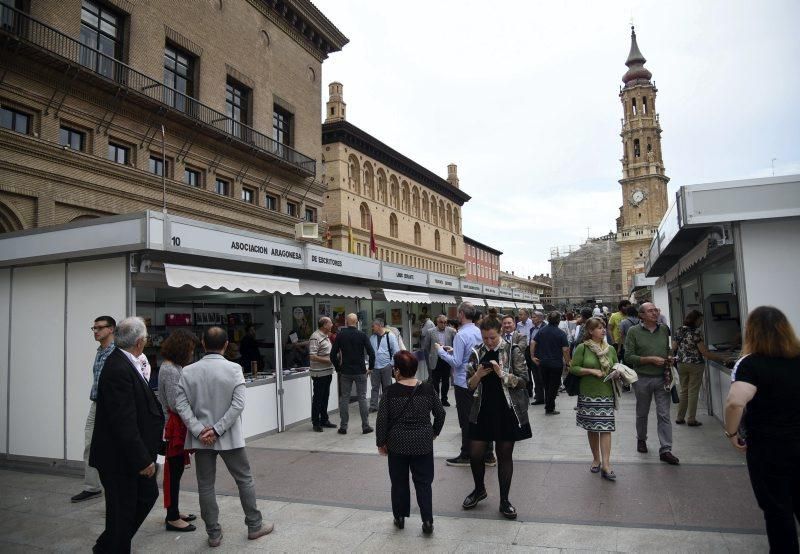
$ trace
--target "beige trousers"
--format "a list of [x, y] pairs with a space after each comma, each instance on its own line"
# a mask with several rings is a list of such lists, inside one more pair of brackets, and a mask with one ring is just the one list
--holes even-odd
[[680, 400], [677, 415], [677, 420], [680, 421], [688, 418], [689, 421], [695, 421], [697, 409], [699, 393], [702, 384], [705, 367], [706, 364], [678, 363], [678, 373], [680, 382], [679, 399]]

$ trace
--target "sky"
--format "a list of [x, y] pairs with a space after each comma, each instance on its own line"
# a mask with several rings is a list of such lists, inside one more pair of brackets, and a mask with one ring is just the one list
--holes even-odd
[[523, 276], [550, 272], [550, 247], [584, 243], [588, 235], [600, 236], [614, 229], [621, 204], [621, 108], [619, 92], [630, 45], [630, 20], [636, 25], [637, 40], [658, 91], [656, 106], [662, 128], [662, 146], [671, 200], [680, 185], [768, 176], [800, 172], [800, 2], [793, 0], [549, 1], [406, 0], [392, 3], [372, 0], [314, 0], [315, 4], [351, 41], [323, 63], [323, 106], [328, 97], [327, 83], [342, 81], [348, 121], [442, 177], [447, 177], [447, 163], [457, 163], [461, 189], [473, 197], [463, 208], [463, 234], [503, 251], [500, 268]]

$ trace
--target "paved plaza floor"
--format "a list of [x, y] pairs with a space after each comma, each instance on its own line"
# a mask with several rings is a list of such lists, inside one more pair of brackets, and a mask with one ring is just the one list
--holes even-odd
[[[506, 521], [498, 512], [496, 468], [486, 468], [489, 498], [472, 511], [464, 512], [459, 505], [472, 486], [470, 469], [445, 466], [444, 458], [456, 455], [460, 439], [454, 406], [447, 409], [448, 418], [442, 436], [435, 442], [436, 474], [434, 484], [435, 531], [432, 537], [422, 536], [415, 505], [403, 531], [392, 526], [386, 459], [376, 454], [374, 434], [361, 435], [356, 405], [351, 406], [349, 435], [338, 435], [334, 429], [315, 434], [306, 422], [283, 433], [248, 442], [248, 452], [255, 475], [259, 506], [266, 519], [277, 524], [274, 533], [257, 541], [248, 541], [235, 486], [220, 462], [217, 484], [224, 536], [221, 551], [328, 552], [388, 552], [411, 551], [462, 552], [524, 551], [535, 552], [766, 552], [763, 518], [752, 494], [743, 457], [731, 448], [715, 418], [700, 415], [701, 427], [674, 426], [673, 452], [682, 460], [677, 468], [659, 462], [654, 410], [650, 418], [649, 454], [636, 453], [632, 394], [627, 394], [618, 413], [611, 454], [619, 480], [613, 484], [589, 472], [590, 456], [585, 432], [575, 427], [574, 398], [559, 396], [559, 416], [545, 417], [540, 405], [530, 408], [534, 438], [517, 444], [511, 498], [519, 513], [518, 521]], [[103, 499], [72, 505], [68, 498], [80, 490], [82, 482], [78, 476], [2, 469], [0, 479], [0, 552], [88, 551], [103, 527]], [[203, 529], [185, 535], [163, 531], [164, 510], [160, 499], [134, 540], [134, 551], [193, 552], [207, 549]], [[182, 510], [199, 514], [195, 476], [190, 468], [183, 477]]]

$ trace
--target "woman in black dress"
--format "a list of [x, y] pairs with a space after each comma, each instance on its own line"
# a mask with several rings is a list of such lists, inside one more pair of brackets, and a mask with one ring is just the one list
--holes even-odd
[[488, 442], [495, 441], [500, 495], [500, 511], [506, 518], [515, 519], [518, 514], [508, 498], [513, 472], [513, 450], [516, 441], [532, 438], [527, 412], [529, 398], [527, 392], [528, 375], [523, 351], [516, 345], [503, 340], [501, 333], [501, 322], [496, 316], [488, 316], [481, 321], [480, 327], [483, 343], [473, 351], [468, 370], [468, 388], [475, 392], [469, 419], [469, 434], [471, 442], [471, 466], [475, 488], [465, 499], [462, 505], [464, 509], [474, 508], [479, 502], [487, 497], [484, 481], [485, 470], [484, 457]]

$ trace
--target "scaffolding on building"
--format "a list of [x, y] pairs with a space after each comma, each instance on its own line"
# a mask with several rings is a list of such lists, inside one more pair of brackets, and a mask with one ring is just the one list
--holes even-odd
[[568, 309], [600, 302], [610, 306], [615, 305], [623, 296], [621, 277], [621, 255], [615, 232], [601, 237], [590, 238], [583, 244], [551, 247], [550, 257], [553, 293], [552, 303], [563, 309]]

